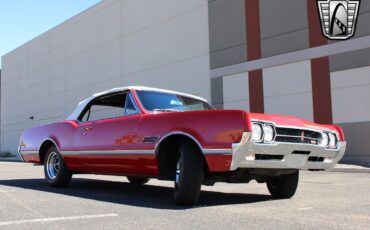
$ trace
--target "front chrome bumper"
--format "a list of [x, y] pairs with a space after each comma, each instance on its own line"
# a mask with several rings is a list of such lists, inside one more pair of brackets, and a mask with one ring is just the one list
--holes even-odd
[[[251, 137], [251, 133], [245, 132], [240, 143], [233, 144], [232, 149], [232, 161], [230, 170], [235, 170], [239, 168], [253, 168], [276, 169], [292, 169], [315, 170], [328, 170], [333, 168], [343, 156], [346, 148], [346, 142], [339, 142], [337, 149], [328, 149], [325, 147], [317, 145], [292, 143], [282, 143], [264, 144], [254, 143]], [[260, 160], [247, 157], [257, 155], [255, 154], [273, 156], [281, 156], [283, 159], [270, 159]], [[325, 159], [327, 160], [320, 162], [308, 160], [314, 157]], [[310, 154], [293, 154], [294, 151], [305, 152]]]

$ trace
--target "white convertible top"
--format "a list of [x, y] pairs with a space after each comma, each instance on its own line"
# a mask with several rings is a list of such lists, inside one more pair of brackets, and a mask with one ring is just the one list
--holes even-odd
[[77, 107], [75, 109], [72, 114], [71, 114], [65, 119], [68, 120], [77, 120], [79, 116], [86, 106], [94, 99], [100, 96], [107, 94], [129, 90], [136, 90], [151, 91], [165, 93], [174, 94], [182, 96], [191, 98], [202, 101], [207, 102], [205, 99], [200, 97], [189, 94], [174, 91], [155, 88], [140, 86], [129, 86], [127, 87], [123, 87], [115, 88], [105, 91], [93, 94], [93, 95], [86, 99], [78, 103]]

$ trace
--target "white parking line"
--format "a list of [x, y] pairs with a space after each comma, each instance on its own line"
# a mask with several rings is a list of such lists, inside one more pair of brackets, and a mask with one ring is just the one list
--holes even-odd
[[305, 207], [301, 208], [298, 208], [297, 211], [301, 211], [313, 209], [313, 207]]
[[25, 224], [30, 223], [34, 223], [49, 222], [56, 221], [73, 220], [88, 219], [99, 218], [112, 217], [116, 217], [119, 215], [117, 214], [101, 214], [99, 215], [86, 215], [80, 216], [62, 217], [51, 218], [33, 219], [18, 220], [12, 221], [0, 222], [0, 226], [10, 225]]
[[16, 190], [0, 190], [1, 193], [14, 192], [16, 192]]

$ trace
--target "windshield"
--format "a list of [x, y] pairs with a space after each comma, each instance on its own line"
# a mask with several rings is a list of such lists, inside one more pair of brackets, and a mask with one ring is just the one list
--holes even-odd
[[214, 109], [210, 105], [205, 102], [191, 98], [179, 95], [167, 93], [158, 92], [150, 91], [146, 91], [138, 90], [137, 94], [142, 104], [146, 110], [151, 111], [161, 111], [168, 112], [185, 111], [208, 110]]

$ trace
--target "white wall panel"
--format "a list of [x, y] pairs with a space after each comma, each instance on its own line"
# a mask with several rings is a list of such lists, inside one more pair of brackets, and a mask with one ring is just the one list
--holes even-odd
[[28, 84], [28, 87], [32, 87], [47, 82], [51, 79], [58, 78], [65, 78], [66, 74], [66, 63], [65, 61], [63, 62], [58, 62], [58, 63], [47, 66], [39, 71], [33, 73], [29, 73], [28, 76], [27, 80]]
[[207, 54], [209, 51], [208, 28], [207, 6], [202, 7], [178, 16], [162, 23], [140, 31], [122, 39], [123, 47], [122, 53], [123, 57], [124, 75], [127, 75], [150, 69], [162, 65], [164, 65]]
[[100, 10], [80, 20], [70, 21], [68, 28], [68, 49], [69, 57], [74, 56], [82, 52], [95, 48], [120, 37], [120, 3], [121, 2], [117, 1], [105, 7], [100, 7]]
[[47, 34], [48, 34], [48, 39], [44, 42], [47, 42], [47, 45], [49, 50], [53, 50], [59, 48], [59, 47], [67, 45], [67, 25], [68, 24], [64, 23], [58, 26], [51, 29]]
[[205, 55], [200, 57], [195, 58], [185, 61], [171, 64], [155, 68], [132, 75], [123, 78], [123, 85], [140, 85], [175, 90], [198, 95], [210, 101], [210, 82], [209, 55]]
[[223, 77], [223, 90], [224, 108], [227, 109], [236, 109], [249, 110], [249, 88], [248, 73], [240, 73], [242, 74], [237, 74]]
[[333, 119], [335, 123], [348, 123], [355, 122], [370, 121], [370, 109], [369, 105], [370, 91], [370, 67], [362, 67], [364, 68], [359, 68], [341, 71], [333, 72], [331, 74], [332, 95], [333, 111]]
[[104, 81], [108, 79], [116, 78], [121, 76], [120, 48], [120, 44], [118, 40], [116, 40], [105, 45], [89, 51], [75, 57], [68, 59], [67, 70], [67, 83], [68, 89], [73, 89], [82, 87]]
[[47, 41], [48, 33], [45, 33], [37, 37], [32, 40], [27, 44], [27, 48], [29, 49], [29, 53], [30, 57], [35, 58], [39, 57], [48, 53], [49, 49]]
[[150, 27], [163, 21], [177, 16], [193, 9], [197, 8], [201, 6], [206, 6], [208, 2], [207, 0], [158, 0], [154, 1], [150, 0], [122, 0], [122, 25], [122, 31], [124, 36], [136, 32], [145, 28]]
[[263, 69], [264, 92], [265, 102], [265, 112], [268, 113], [298, 116], [306, 119], [313, 120], [312, 84], [311, 83], [311, 65], [309, 60], [301, 62], [275, 67]]

